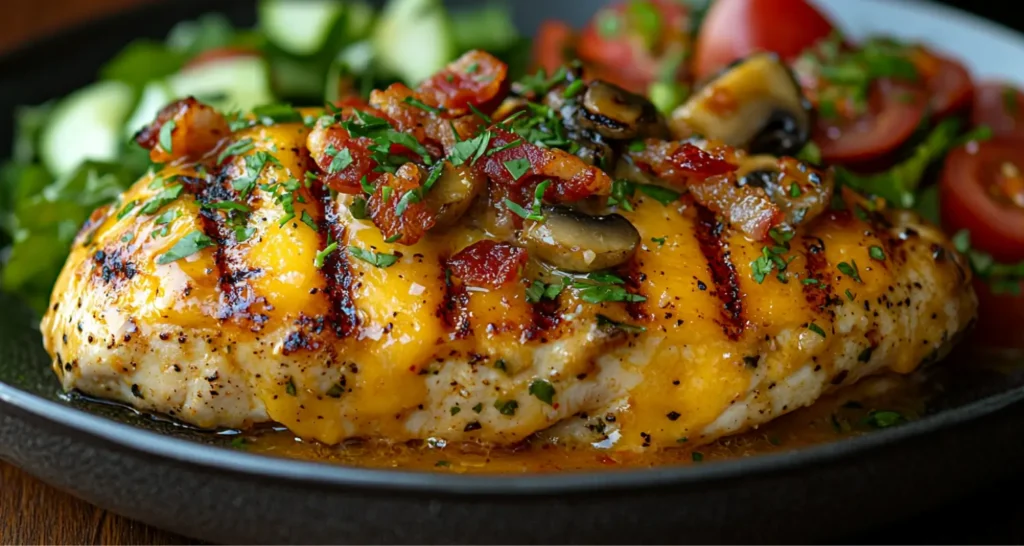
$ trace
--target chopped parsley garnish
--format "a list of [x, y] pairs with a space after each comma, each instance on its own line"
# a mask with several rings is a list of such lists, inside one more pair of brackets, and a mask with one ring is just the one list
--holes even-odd
[[334, 174], [342, 171], [351, 165], [354, 161], [349, 148], [344, 148], [338, 151], [334, 146], [330, 145], [327, 148], [326, 153], [332, 156], [332, 160], [328, 167], [327, 172], [330, 174]]
[[541, 222], [545, 219], [542, 209], [543, 196], [546, 190], [551, 184], [551, 180], [545, 180], [538, 185], [534, 193], [534, 198], [531, 210], [526, 209], [520, 205], [507, 198], [504, 201], [507, 208], [514, 213], [527, 220], [531, 220]]
[[515, 413], [518, 407], [518, 402], [515, 400], [501, 401], [503, 400], [495, 400], [494, 406], [502, 415], [511, 416], [515, 415]]
[[752, 277], [758, 284], [762, 284], [765, 278], [770, 275], [773, 269], [778, 271], [776, 278], [783, 283], [789, 282], [785, 272], [789, 264], [795, 257], [784, 258], [783, 254], [789, 250], [789, 242], [795, 234], [791, 231], [782, 231], [773, 228], [769, 234], [776, 244], [775, 246], [764, 246], [759, 257], [750, 263]]
[[167, 120], [161, 127], [159, 134], [159, 144], [162, 149], [168, 153], [172, 153], [172, 135], [176, 125], [175, 120]]
[[217, 164], [223, 164], [228, 157], [237, 156], [244, 154], [250, 151], [254, 148], [253, 140], [247, 137], [233, 142], [228, 146], [222, 150], [217, 159]]
[[807, 285], [816, 285], [821, 284], [819, 280], [815, 278], [807, 278], [802, 280], [802, 284]]
[[646, 297], [628, 292], [623, 285], [625, 281], [612, 273], [602, 272], [595, 272], [587, 275], [586, 279], [581, 279], [572, 281], [571, 287], [576, 290], [580, 298], [589, 303], [618, 302], [638, 303], [646, 301]]
[[644, 194], [656, 200], [663, 205], [668, 205], [680, 198], [681, 194], [673, 190], [659, 186], [645, 184], [639, 186], [639, 190]]
[[450, 407], [450, 415], [454, 416], [461, 412], [461, 408], [457, 405]]
[[318, 226], [314, 219], [304, 210], [301, 215], [301, 221], [315, 231], [319, 230]]
[[401, 233], [397, 233], [385, 239], [385, 243], [391, 244], [396, 242], [401, 239], [403, 235]]
[[525, 142], [521, 139], [517, 139], [503, 146], [495, 147], [488, 151], [486, 155], [490, 156], [503, 151], [521, 146]]
[[855, 260], [851, 260], [851, 263], [844, 262], [840, 262], [837, 266], [840, 272], [859, 283], [863, 283]]
[[337, 250], [338, 246], [339, 246], [337, 242], [331, 242], [322, 250], [317, 253], [314, 260], [314, 266], [318, 269], [323, 267], [326, 259], [330, 254]]
[[398, 262], [399, 257], [392, 254], [380, 253], [351, 246], [348, 249], [351, 255], [376, 267], [381, 268], [387, 268]]
[[813, 332], [824, 338], [826, 337], [825, 331], [819, 326], [812, 322], [807, 325], [808, 329]]
[[127, 216], [135, 209], [138, 204], [138, 200], [132, 200], [124, 205], [118, 212], [116, 216], [117, 220], [121, 220]]
[[160, 265], [167, 264], [192, 255], [206, 248], [214, 245], [213, 241], [200, 231], [195, 230], [182, 237], [169, 251], [158, 258], [156, 263]]
[[634, 211], [633, 206], [629, 200], [635, 192], [635, 184], [628, 180], [622, 179], [613, 180], [611, 191], [607, 201], [607, 206], [618, 206], [624, 210], [629, 211]]
[[886, 257], [884, 250], [878, 246], [871, 246], [869, 249], [869, 254], [872, 259], [879, 261], [885, 261]]
[[543, 69], [539, 69], [535, 74], [525, 76], [517, 82], [518, 86], [523, 88], [526, 93], [533, 93], [537, 95], [544, 95], [560, 81], [565, 79], [567, 72], [564, 66], [558, 69], [549, 77]]
[[544, 299], [554, 300], [564, 290], [565, 285], [560, 282], [550, 284], [546, 284], [539, 280], [535, 280], [531, 285], [526, 288], [526, 298], [528, 303], [537, 303]]
[[487, 151], [491, 137], [491, 131], [485, 131], [470, 139], [459, 142], [454, 145], [451, 153], [448, 158], [453, 166], [459, 166], [468, 162], [472, 164]]
[[295, 108], [288, 104], [280, 103], [257, 106], [252, 111], [253, 115], [264, 125], [271, 125], [279, 123], [296, 123], [304, 121], [302, 116]]
[[395, 206], [395, 214], [399, 217], [403, 215], [411, 204], [417, 203], [421, 202], [421, 194], [418, 188], [413, 190], [410, 190], [403, 194]]
[[790, 184], [789, 193], [790, 197], [797, 198], [802, 195], [802, 191], [797, 183], [794, 182]]
[[424, 164], [431, 165], [433, 161], [427, 149], [410, 134], [405, 133], [395, 130], [387, 120], [359, 110], [354, 110], [352, 118], [340, 122], [342, 126], [353, 138], [365, 137], [374, 141], [373, 145], [369, 147], [371, 158], [378, 164], [377, 171], [382, 172], [395, 172], [398, 167], [408, 162], [408, 158], [403, 155], [396, 155], [391, 153], [392, 144], [398, 144], [419, 155]]
[[616, 321], [604, 315], [598, 314], [596, 317], [598, 326], [616, 329], [624, 332], [636, 334], [642, 333], [646, 331], [645, 327], [638, 325], [630, 324]]
[[155, 214], [165, 206], [178, 198], [184, 189], [182, 185], [178, 184], [164, 189], [145, 204], [140, 210], [140, 214]]
[[667, 239], [667, 238], [663, 236], [664, 237], [653, 237], [652, 236], [651, 241], [656, 243], [660, 246], [662, 246], [666, 243]]
[[246, 213], [251, 212], [251, 208], [245, 204], [233, 201], [218, 201], [200, 204], [202, 208], [217, 210], [223, 210], [236, 211]]
[[693, 462], [702, 462], [704, 458], [704, 456], [701, 452], [697, 451], [695, 451], [691, 453], [691, 457]]
[[286, 393], [291, 396], [296, 396], [297, 392], [296, 387], [292, 378], [289, 379], [285, 386]]
[[471, 408], [475, 413], [479, 413], [481, 412], [483, 407], [482, 403], [478, 403]]
[[869, 425], [875, 428], [888, 428], [905, 422], [906, 420], [904, 416], [898, 412], [892, 411], [881, 410], [870, 412], [865, 421]]
[[430, 106], [415, 98], [416, 97], [409, 96], [402, 101], [415, 107], [431, 113], [438, 114], [442, 113], [445, 109]]
[[533, 380], [528, 387], [528, 393], [543, 402], [549, 405], [553, 405], [553, 399], [556, 393], [554, 386], [547, 380], [538, 378]]
[[569, 84], [566, 88], [563, 93], [563, 97], [567, 99], [571, 99], [583, 91], [585, 85], [584, 81], [578, 79]]
[[530, 161], [524, 157], [519, 159], [513, 159], [504, 162], [504, 165], [508, 171], [512, 176], [514, 180], [519, 180], [524, 174], [530, 170], [531, 166]]
[[845, 289], [845, 294], [847, 298], [851, 302], [855, 300], [855, 296], [849, 289]]
[[367, 205], [367, 201], [363, 196], [354, 198], [349, 206], [349, 211], [353, 218], [360, 220], [366, 220], [369, 216], [366, 209]]
[[874, 348], [872, 347], [866, 347], [858, 356], [858, 362], [866, 362], [870, 361]]
[[181, 212], [177, 210], [168, 210], [163, 213], [154, 219], [154, 225], [163, 226], [162, 228], [155, 230], [151, 233], [151, 238], [162, 237], [166, 236], [169, 232], [170, 224], [175, 220], [181, 216]]
[[255, 153], [245, 157], [245, 171], [243, 175], [237, 178], [232, 181], [232, 187], [239, 192], [243, 199], [249, 195], [255, 187], [258, 179], [265, 166], [269, 163], [280, 165], [279, 161], [273, 156], [265, 151], [258, 151]]

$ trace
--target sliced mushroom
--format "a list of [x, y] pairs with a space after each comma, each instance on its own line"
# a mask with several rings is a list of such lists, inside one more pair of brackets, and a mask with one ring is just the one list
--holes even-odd
[[668, 133], [665, 121], [655, 106], [645, 97], [630, 92], [615, 85], [602, 81], [593, 81], [588, 86], [582, 97], [582, 107], [578, 112], [578, 121], [581, 127], [592, 130], [606, 138], [624, 140], [642, 137], [663, 137]]
[[444, 162], [444, 170], [436, 182], [427, 194], [425, 200], [428, 207], [436, 213], [435, 228], [442, 228], [449, 227], [465, 214], [486, 184], [485, 176], [466, 165], [456, 167], [449, 162]]
[[591, 216], [562, 205], [543, 206], [544, 221], [534, 223], [528, 227], [524, 234], [530, 254], [563, 271], [577, 273], [588, 273], [621, 265], [630, 259], [640, 242], [639, 231], [622, 215]]
[[834, 189], [833, 170], [820, 171], [791, 157], [780, 158], [766, 155], [757, 155], [743, 158], [736, 173], [736, 179], [739, 186], [749, 185], [763, 189], [772, 201], [785, 215], [786, 224], [796, 226], [808, 222], [820, 214], [830, 206]]
[[676, 138], [685, 138], [695, 133], [711, 139], [719, 140], [730, 146], [747, 149], [754, 154], [794, 155], [808, 142], [812, 124], [811, 107], [791, 71], [774, 53], [758, 53], [730, 66], [700, 89], [686, 102], [672, 113], [670, 125]]

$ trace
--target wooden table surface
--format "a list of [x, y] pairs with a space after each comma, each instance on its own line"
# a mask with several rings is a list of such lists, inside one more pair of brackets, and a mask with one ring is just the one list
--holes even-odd
[[[92, 506], [85, 502], [59, 491], [0, 461], [0, 544], [199, 544], [194, 541], [141, 524]], [[1016, 482], [1003, 484], [953, 505], [872, 534], [854, 538], [850, 543], [990, 543], [1019, 544], [1024, 542], [1024, 505], [1019, 492], [1024, 490], [1024, 478]], [[66, 26], [149, 0], [32, 0], [6, 3], [0, 23], [0, 53], [25, 40], [44, 35]]]

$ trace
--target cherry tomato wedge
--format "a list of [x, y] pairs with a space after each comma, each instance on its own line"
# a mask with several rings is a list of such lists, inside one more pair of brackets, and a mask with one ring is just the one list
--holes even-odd
[[578, 57], [585, 63], [594, 67], [593, 72], [612, 79], [613, 83], [624, 84], [632, 91], [644, 94], [652, 81], [668, 79], [681, 80], [686, 77], [686, 65], [684, 61], [690, 47], [689, 24], [689, 12], [684, 3], [673, 0], [627, 0], [599, 10], [581, 33], [577, 48]]
[[974, 85], [970, 74], [964, 65], [954, 60], [923, 49], [919, 47], [914, 54], [915, 63], [926, 79], [931, 99], [930, 104], [933, 114], [939, 117], [945, 117], [968, 109], [974, 93]]
[[791, 60], [818, 41], [827, 37], [832, 33], [834, 26], [823, 14], [805, 0], [716, 0], [707, 13], [697, 40], [694, 63], [695, 77], [701, 79], [710, 76], [734, 61], [759, 51], [770, 51], [778, 53], [784, 60]]
[[240, 46], [226, 46], [205, 51], [197, 55], [187, 62], [183, 68], [185, 70], [213, 62], [221, 60], [239, 57], [259, 57], [262, 53], [258, 50], [250, 47]]
[[986, 347], [1006, 349], [1024, 349], [1024, 336], [1020, 335], [1019, 326], [1024, 323], [1024, 281], [1021, 281], [1020, 294], [995, 293], [990, 285], [981, 279], [975, 277], [973, 285], [978, 298], [979, 310], [979, 317], [972, 336], [972, 341]]
[[967, 228], [971, 234], [972, 247], [990, 254], [999, 263], [1014, 263], [1024, 260], [1024, 166], [1024, 140], [1001, 138], [971, 144], [952, 151], [945, 160], [940, 183], [940, 207], [943, 226], [948, 233], [953, 233]]
[[572, 57], [571, 51], [574, 45], [575, 38], [573, 29], [563, 21], [557, 20], [546, 20], [541, 25], [536, 36], [533, 51], [534, 69], [542, 69], [548, 74], [552, 74], [569, 61]]
[[975, 91], [972, 110], [972, 122], [976, 125], [988, 125], [996, 136], [1024, 137], [1024, 94], [1016, 87], [1007, 83], [990, 81], [979, 84]]
[[872, 162], [888, 155], [909, 139], [921, 123], [925, 114], [927, 98], [923, 90], [884, 79], [873, 82], [868, 101], [868, 112], [853, 120], [832, 120], [820, 115], [812, 138], [821, 151], [822, 158], [828, 163], [853, 164]]

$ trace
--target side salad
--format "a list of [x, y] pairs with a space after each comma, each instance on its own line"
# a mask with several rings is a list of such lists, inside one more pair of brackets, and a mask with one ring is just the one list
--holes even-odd
[[488, 50], [509, 64], [515, 78], [525, 73], [531, 42], [515, 30], [508, 5], [488, 0], [467, 10], [448, 11], [441, 0], [390, 0], [378, 11], [362, 0], [262, 0], [259, 4], [256, 28], [237, 28], [224, 15], [213, 13], [175, 25], [163, 41], [140, 39], [129, 44], [99, 71], [96, 82], [55, 101], [17, 109], [15, 143], [10, 159], [0, 166], [0, 242], [3, 246], [0, 288], [24, 296], [37, 311], [43, 310], [76, 233], [96, 207], [109, 202], [146, 172], [150, 165], [147, 152], [131, 141], [134, 134], [152, 120], [163, 105], [190, 95], [225, 112], [261, 112], [271, 116], [279, 104], [315, 105], [353, 94], [365, 95], [398, 80], [414, 85], [466, 51], [476, 49]]

